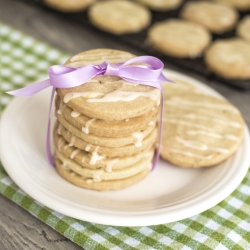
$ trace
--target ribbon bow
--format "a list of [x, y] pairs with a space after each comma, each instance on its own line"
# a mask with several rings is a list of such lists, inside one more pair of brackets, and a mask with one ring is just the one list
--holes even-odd
[[[78, 86], [87, 82], [94, 77], [107, 75], [112, 76], [117, 76], [129, 82], [132, 82], [137, 84], [141, 84], [157, 88], [161, 91], [163, 99], [163, 93], [161, 85], [161, 82], [170, 81], [161, 73], [164, 65], [159, 59], [151, 56], [141, 56], [129, 60], [125, 63], [111, 64], [104, 62], [98, 65], [89, 65], [77, 68], [60, 65], [55, 65], [49, 68], [48, 72], [49, 74], [49, 79], [44, 80], [14, 91], [6, 92], [9, 94], [17, 96], [28, 97], [33, 95], [49, 87], [53, 87], [50, 102], [48, 124], [47, 128], [46, 151], [47, 157], [51, 165], [53, 165], [53, 158], [51, 154], [50, 141], [50, 116], [55, 90], [57, 88], [70, 88]], [[161, 109], [160, 132], [159, 134], [158, 147], [153, 164], [153, 169], [158, 162], [160, 151], [162, 126], [163, 106], [163, 102], [162, 100]], [[144, 64], [142, 65], [134, 65], [136, 64]]]

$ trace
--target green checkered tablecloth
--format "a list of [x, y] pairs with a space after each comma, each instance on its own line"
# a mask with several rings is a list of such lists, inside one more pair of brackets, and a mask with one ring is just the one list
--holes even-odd
[[[1, 194], [7, 197], [20, 206], [62, 234], [69, 239], [88, 250], [106, 250], [137, 249], [142, 250], [165, 249], [182, 250], [197, 249], [206, 250], [211, 249], [222, 250], [226, 249], [241, 250], [246, 250], [250, 248], [250, 171], [236, 190], [231, 195], [214, 207], [202, 213], [187, 219], [180, 221], [156, 226], [140, 227], [119, 227], [95, 224], [74, 219], [49, 209], [31, 198], [20, 189], [11, 179], [0, 164], [0, 190]], [[50, 65], [61, 63], [66, 60], [67, 56], [66, 54], [16, 30], [0, 22], [0, 113], [4, 108], [13, 98], [4, 92], [21, 87], [34, 81], [47, 73], [47, 70]]]

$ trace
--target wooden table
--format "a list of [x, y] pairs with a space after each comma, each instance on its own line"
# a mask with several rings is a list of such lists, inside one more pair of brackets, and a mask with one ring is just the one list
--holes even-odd
[[[52, 45], [66, 52], [73, 54], [86, 50], [96, 48], [110, 48], [126, 50], [136, 54], [140, 54], [139, 52], [123, 45], [118, 44], [108, 38], [101, 37], [75, 24], [68, 23], [67, 20], [58, 17], [47, 11], [28, 4], [17, 1], [5, 0], [0, 0], [0, 20], [35, 37]], [[0, 195], [0, 249], [8, 250], [13, 249], [24, 250], [33, 250], [37, 249], [46, 250], [65, 250], [76, 250], [82, 248], [73, 243], [40, 221], [12, 202]], [[210, 82], [203, 78], [192, 74], [188, 74], [206, 83], [230, 100], [234, 105], [240, 109], [248, 126], [250, 127], [250, 92], [242, 92], [215, 82]], [[176, 69], [171, 65], [166, 65], [167, 68]]]

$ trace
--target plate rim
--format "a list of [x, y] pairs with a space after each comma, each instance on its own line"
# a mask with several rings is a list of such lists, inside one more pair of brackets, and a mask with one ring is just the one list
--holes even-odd
[[[101, 215], [100, 213], [100, 209], [81, 205], [78, 209], [77, 205], [74, 209], [75, 213], [72, 211], [72, 207], [66, 207], [62, 208], [56, 204], [59, 202], [51, 198], [47, 199], [42, 195], [37, 197], [35, 189], [26, 188], [22, 183], [21, 178], [17, 178], [13, 172], [13, 169], [10, 165], [10, 160], [4, 152], [4, 148], [3, 141], [5, 140], [0, 139], [0, 157], [5, 169], [11, 178], [26, 194], [30, 196], [36, 201], [53, 210], [74, 218], [100, 224], [116, 226], [146, 226], [172, 222], [190, 217], [200, 213], [212, 207], [224, 199], [234, 191], [246, 175], [250, 162], [250, 157], [245, 156], [244, 161], [244, 167], [241, 167], [239, 172], [234, 177], [234, 181], [227, 185], [227, 187], [221, 190], [211, 199], [196, 203], [189, 205], [189, 207], [185, 209], [185, 213], [182, 211], [181, 216], [176, 209], [181, 209], [179, 205], [173, 207], [174, 211], [166, 211], [166, 208], [146, 211], [129, 211], [129, 215], [130, 219], [124, 215], [124, 212], [120, 213], [116, 211], [101, 210]], [[192, 84], [206, 90], [216, 96], [225, 99], [226, 98], [213, 89], [206, 85], [202, 82], [184, 74], [168, 69], [164, 69], [164, 73], [169, 74], [177, 78], [180, 78], [187, 81]], [[20, 102], [25, 102], [27, 99], [16, 97], [11, 102], [4, 111], [0, 123], [0, 138], [4, 138], [4, 128], [5, 120], [8, 114], [8, 112]], [[246, 123], [244, 127], [245, 131], [244, 141], [241, 146], [245, 145], [245, 147], [250, 148], [250, 137], [248, 128], [247, 128]], [[84, 207], [86, 214], [80, 215]], [[151, 212], [157, 210], [157, 214]], [[214, 189], [204, 193], [207, 194]], [[231, 176], [227, 175], [228, 179]], [[231, 157], [237, 156], [235, 155]]]

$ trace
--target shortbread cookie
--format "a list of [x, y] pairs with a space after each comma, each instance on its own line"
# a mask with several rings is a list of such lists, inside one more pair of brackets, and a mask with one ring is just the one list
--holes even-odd
[[64, 156], [64, 155], [57, 151], [56, 154], [58, 159], [62, 162], [65, 167], [67, 167], [73, 171], [73, 172], [78, 174], [86, 178], [90, 178], [94, 181], [97, 182], [109, 180], [118, 180], [130, 177], [139, 173], [151, 167], [148, 166], [152, 164], [152, 160], [154, 152], [151, 150], [145, 155], [146, 156], [136, 163], [125, 168], [108, 172], [103, 169], [96, 169], [84, 168], [79, 164], [73, 160]]
[[118, 180], [111, 180], [107, 181], [95, 182], [91, 179], [82, 177], [71, 170], [67, 168], [64, 167], [62, 162], [58, 159], [56, 159], [55, 162], [56, 167], [59, 174], [65, 179], [73, 184], [84, 188], [101, 191], [116, 190], [122, 189], [126, 187], [130, 186], [138, 182], [146, 177], [149, 173], [151, 168], [151, 164], [148, 164], [148, 169], [147, 169], [142, 172], [138, 173], [139, 174], [124, 179]]
[[242, 80], [250, 78], [250, 43], [244, 40], [239, 38], [240, 39], [230, 39], [218, 40], [213, 44], [211, 46], [207, 51], [205, 55], [205, 61], [210, 70], [215, 73], [225, 78], [230, 79], [240, 79]]
[[[156, 106], [160, 106], [161, 94], [159, 89], [143, 85], [138, 85], [125, 81], [118, 77], [114, 76], [100, 76], [92, 79], [88, 82], [82, 85], [73, 88], [61, 89], [57, 89], [57, 93], [66, 105], [78, 112], [92, 118], [108, 120], [123, 120], [141, 116], [150, 112]], [[112, 59], [112, 63], [117, 63], [125, 61], [128, 55], [128, 53], [121, 51], [116, 51], [108, 49], [104, 49], [100, 50], [92, 50], [93, 58], [90, 57], [90, 51], [81, 53], [80, 59], [77, 60], [77, 66], [82, 66], [86, 64], [84, 55], [86, 54], [88, 64], [96, 62], [96, 53], [102, 58], [102, 62], [105, 61], [109, 62], [110, 58]], [[66, 62], [66, 65], [69, 65], [73, 67], [71, 59]], [[130, 54], [131, 58], [134, 55]]]
[[148, 26], [151, 20], [151, 15], [148, 9], [134, 2], [125, 0], [117, 0], [115, 1], [111, 0], [103, 1], [95, 3], [90, 9], [88, 15], [89, 13], [89, 18], [92, 24], [98, 28], [110, 33], [118, 35], [129, 33], [133, 33], [138, 32]]
[[237, 28], [237, 35], [249, 41], [250, 41], [250, 15], [246, 16], [245, 16], [241, 22], [239, 24]]
[[57, 119], [62, 126], [73, 135], [73, 138], [76, 137], [86, 142], [86, 143], [93, 144], [101, 146], [114, 148], [118, 147], [122, 147], [130, 144], [134, 144], [134, 145], [139, 147], [141, 145], [143, 138], [147, 137], [156, 127], [156, 118], [154, 119], [153, 124], [146, 127], [145, 130], [138, 131], [134, 131], [134, 132], [123, 137], [102, 137], [91, 134], [84, 133], [87, 132], [77, 128], [71, 124], [60, 115], [57, 114]]
[[94, 2], [96, 1], [94, 0], [44, 0], [44, 3], [50, 7], [56, 10], [58, 10], [64, 12], [77, 12], [85, 10], [88, 6]]
[[54, 135], [55, 145], [56, 150], [57, 150], [66, 157], [74, 160], [75, 161], [80, 165], [85, 168], [96, 169], [102, 169], [106, 171], [106, 172], [110, 172], [114, 170], [121, 169], [132, 165], [136, 163], [145, 157], [150, 150], [151, 148], [150, 147], [135, 155], [122, 157], [118, 157], [112, 158], [100, 155], [99, 155], [95, 152], [91, 153], [87, 151], [71, 146], [69, 148], [68, 144], [65, 139], [61, 136], [55, 131]]
[[[62, 103], [57, 95], [56, 102], [56, 115], [62, 115], [66, 119], [68, 123], [72, 124], [75, 127], [83, 131], [87, 134], [93, 134], [97, 136], [112, 137], [123, 137], [138, 131], [145, 130], [149, 126], [151, 126], [155, 124], [156, 115], [159, 111], [159, 107], [151, 109], [147, 114], [137, 117], [120, 121], [114, 121], [102, 120], [89, 117], [84, 115], [77, 112]], [[168, 83], [165, 84], [168, 85]]]
[[250, 0], [214, 0], [220, 3], [226, 4], [235, 8], [242, 11], [245, 11], [250, 9]]
[[149, 41], [152, 46], [153, 47], [163, 53], [171, 56], [183, 58], [188, 57], [193, 58], [201, 55], [204, 50], [210, 42], [211, 38], [209, 32], [203, 27], [201, 25], [185, 21], [174, 19], [170, 19], [165, 21], [154, 24], [150, 29], [148, 35]]
[[151, 9], [157, 11], [165, 11], [174, 9], [178, 8], [183, 1], [183, 0], [150, 0], [136, 0], [139, 2], [146, 5], [147, 6]]
[[[100, 155], [110, 157], [116, 157], [131, 156], [139, 153], [150, 147], [155, 144], [157, 136], [157, 128], [154, 129], [146, 138], [138, 137], [139, 141], [138, 140], [139, 144], [130, 144], [125, 146], [119, 147], [110, 147], [100, 146], [97, 144], [91, 144], [86, 142], [75, 136], [67, 130], [62, 126], [61, 130], [60, 132], [64, 139], [68, 142], [68, 147], [73, 146], [79, 149], [81, 149], [92, 153], [94, 152], [99, 154]], [[55, 128], [58, 129], [58, 127]]]
[[164, 103], [165, 107], [163, 123], [163, 129], [161, 151], [161, 156], [165, 159], [179, 166], [186, 167], [203, 167], [212, 166], [225, 160], [237, 151], [242, 141], [244, 133], [244, 127], [243, 120], [240, 113], [233, 105], [226, 101], [215, 97], [198, 94], [191, 94], [179, 97], [175, 95]]
[[194, 1], [192, 2], [187, 2], [182, 11], [181, 16], [185, 19], [199, 24], [205, 27], [209, 30], [214, 33], [222, 33], [231, 29], [235, 26], [238, 18], [238, 14], [236, 10], [229, 6], [222, 4], [214, 2], [208, 1]]
[[169, 79], [174, 82], [172, 83], [164, 82], [163, 81], [162, 86], [164, 93], [164, 100], [166, 100], [172, 97], [173, 96], [179, 96], [184, 95], [190, 93], [197, 92], [201, 91], [193, 85], [187, 82], [188, 81], [183, 81], [182, 79], [174, 78]]

